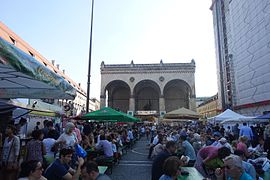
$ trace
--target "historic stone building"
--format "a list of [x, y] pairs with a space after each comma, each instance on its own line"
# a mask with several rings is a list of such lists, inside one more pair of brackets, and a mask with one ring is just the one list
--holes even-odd
[[194, 77], [195, 69], [195, 61], [193, 60], [189, 63], [163, 63], [161, 59], [160, 64], [134, 64], [133, 61], [129, 64], [109, 64], [101, 63], [101, 84], [100, 103], [101, 107], [107, 106], [118, 109], [124, 112], [132, 111], [135, 115], [140, 111], [150, 111], [159, 113], [168, 112], [183, 107], [196, 111], [195, 79]]
[[197, 111], [200, 115], [202, 118], [206, 119], [212, 117], [213, 117], [219, 114], [221, 110], [218, 109], [218, 94], [215, 95], [211, 97], [210, 97], [202, 103], [197, 107]]

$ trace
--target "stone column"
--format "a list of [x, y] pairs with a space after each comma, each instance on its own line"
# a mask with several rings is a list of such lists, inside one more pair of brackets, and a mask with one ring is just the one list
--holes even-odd
[[100, 95], [100, 109], [106, 106], [106, 101], [105, 103], [106, 99], [106, 96], [102, 95]]
[[161, 95], [159, 98], [159, 111], [165, 111], [165, 100], [164, 95]]
[[189, 107], [191, 110], [196, 112], [197, 111], [196, 108], [196, 96], [195, 95], [191, 95], [189, 102]]
[[135, 112], [135, 100], [134, 95], [131, 95], [129, 99], [129, 111], [133, 111], [134, 114]]

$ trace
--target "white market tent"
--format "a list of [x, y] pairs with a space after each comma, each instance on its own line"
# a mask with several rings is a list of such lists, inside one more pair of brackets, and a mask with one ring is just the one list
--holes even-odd
[[253, 117], [247, 117], [244, 119], [229, 119], [225, 120], [220, 123], [222, 125], [232, 125], [238, 123], [242, 123], [246, 122], [247, 124], [251, 125], [259, 123], [263, 123], [268, 122], [270, 121], [267, 119], [256, 119]]
[[243, 119], [241, 120], [247, 119], [251, 119], [251, 117], [247, 117], [237, 113], [229, 109], [226, 110], [222, 113], [216, 116], [210, 118], [207, 120], [211, 123], [221, 123], [222, 121], [229, 120], [238, 120]]

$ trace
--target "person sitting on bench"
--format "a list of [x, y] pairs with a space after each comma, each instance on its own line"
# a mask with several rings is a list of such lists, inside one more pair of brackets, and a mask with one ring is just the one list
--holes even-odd
[[100, 142], [96, 145], [96, 149], [99, 150], [100, 150], [104, 152], [104, 154], [97, 157], [96, 160], [97, 162], [102, 161], [104, 160], [113, 158], [113, 153], [112, 146], [111, 141], [110, 143], [107, 139], [106, 141], [105, 135], [100, 135]]
[[104, 174], [100, 174], [99, 172], [98, 165], [97, 166], [96, 162], [92, 161], [87, 161], [89, 162], [85, 162], [81, 168], [82, 169], [81, 172], [81, 179], [84, 180], [110, 180], [112, 179], [108, 176]]

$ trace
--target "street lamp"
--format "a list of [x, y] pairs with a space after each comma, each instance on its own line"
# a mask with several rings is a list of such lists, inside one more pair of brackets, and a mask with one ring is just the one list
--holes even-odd
[[90, 85], [91, 69], [91, 62], [92, 46], [92, 36], [93, 22], [93, 18], [94, 4], [94, 0], [92, 0], [91, 15], [91, 19], [90, 34], [90, 41], [89, 54], [88, 69], [88, 73], [87, 88], [87, 93], [86, 108], [86, 113], [90, 112], [89, 111], [89, 105], [90, 89]]

